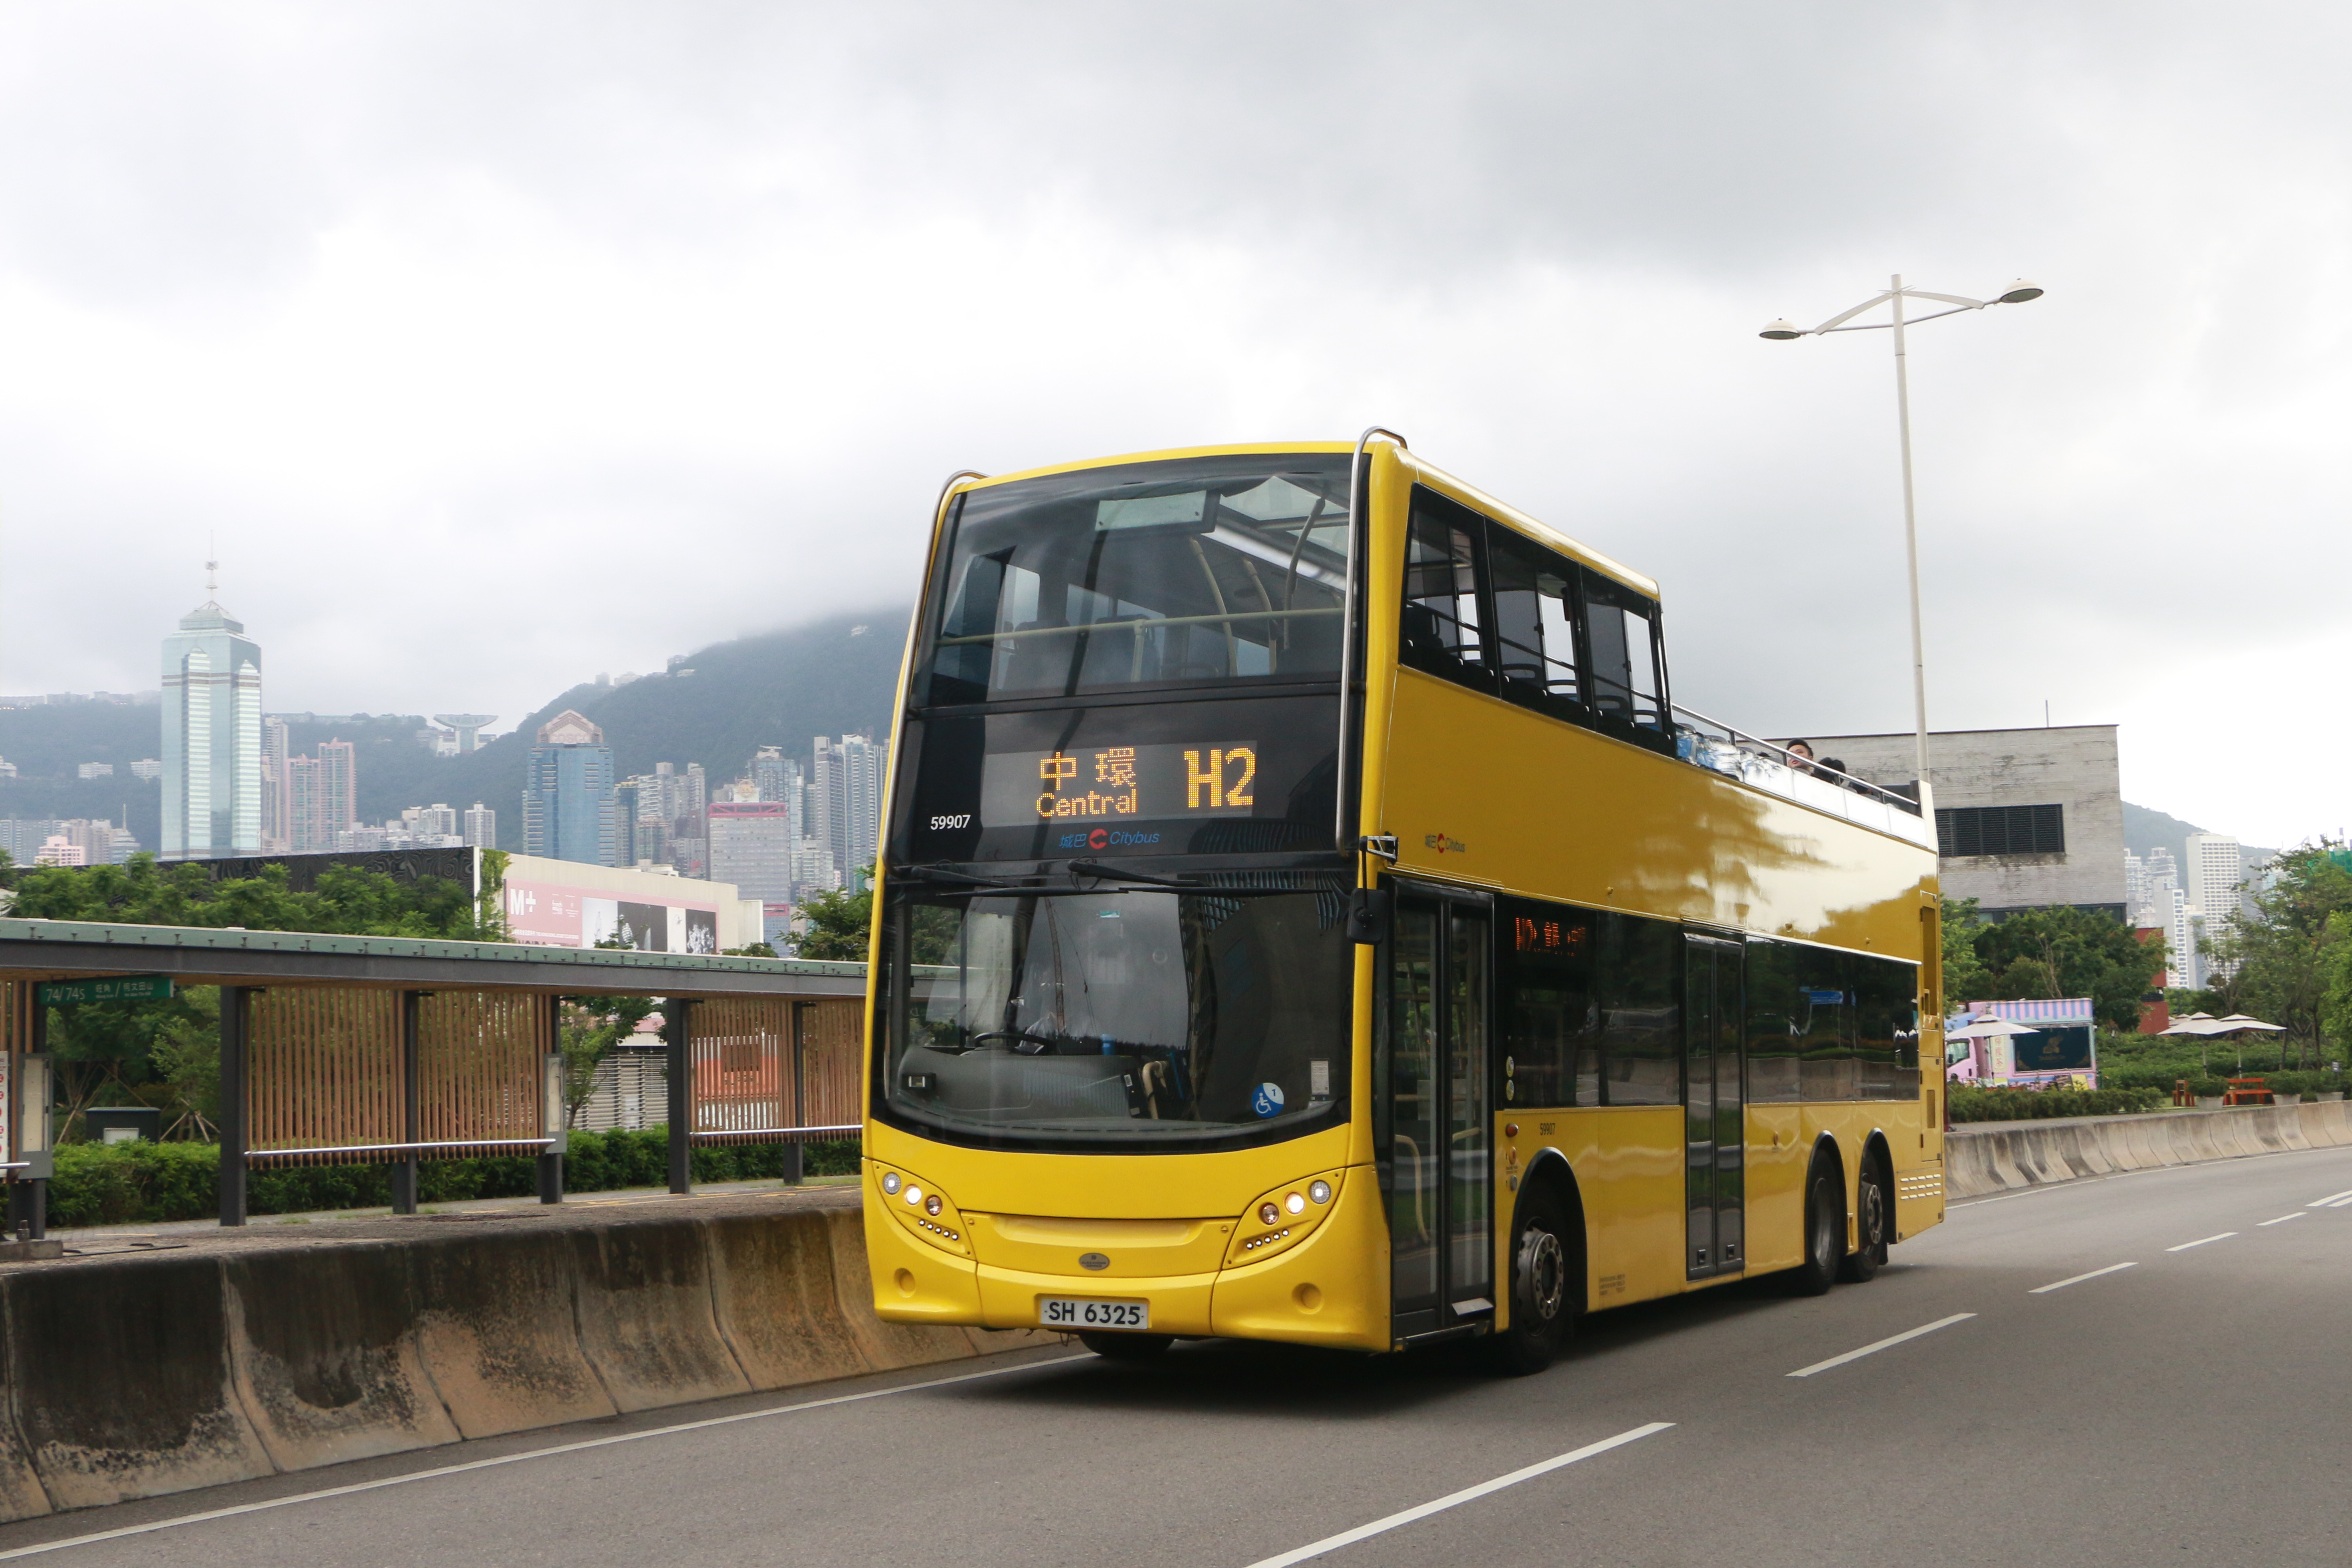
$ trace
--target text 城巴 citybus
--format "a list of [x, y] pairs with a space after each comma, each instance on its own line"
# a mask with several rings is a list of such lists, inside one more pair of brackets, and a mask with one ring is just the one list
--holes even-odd
[[1776, 1272], [1806, 1291], [1871, 1277], [1890, 1246], [1942, 1218], [1940, 1081], [1921, 1076], [1921, 1018], [1937, 1018], [1935, 840], [1914, 796], [1837, 775], [1672, 705], [1656, 584], [1382, 440], [1159, 452], [952, 483], [940, 503], [905, 672], [876, 900], [863, 1200], [877, 1311], [890, 1321], [1073, 1330], [1105, 1354], [1150, 1355], [1178, 1337], [1234, 1336], [1376, 1351], [1479, 1335], [1508, 1367], [1542, 1365], [1581, 1312]]

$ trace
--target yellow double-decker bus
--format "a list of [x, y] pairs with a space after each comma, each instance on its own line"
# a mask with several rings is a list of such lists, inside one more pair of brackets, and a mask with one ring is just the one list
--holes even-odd
[[864, 1177], [865, 1225], [877, 1313], [895, 1321], [1070, 1330], [1104, 1355], [1151, 1356], [1180, 1337], [1231, 1336], [1382, 1352], [1475, 1335], [1511, 1370], [1545, 1365], [1581, 1313], [1774, 1271], [1805, 1292], [1872, 1277], [1890, 1246], [1942, 1218], [1940, 1077], [1920, 1075], [1922, 1019], [1937, 1019], [1936, 840], [1916, 798], [1845, 777], [1672, 705], [1657, 586], [1647, 578], [1425, 463], [1381, 431], [1357, 442], [1171, 450], [950, 482], [942, 496], [903, 679], [875, 906]]

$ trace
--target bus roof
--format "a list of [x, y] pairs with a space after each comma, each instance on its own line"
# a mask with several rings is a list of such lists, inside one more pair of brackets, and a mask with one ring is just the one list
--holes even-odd
[[[1660, 597], [1656, 582], [1413, 455], [1408, 448], [1398, 448], [1397, 457], [1419, 480], [1499, 522], [1654, 599]], [[1143, 451], [1038, 467], [968, 482], [956, 488], [971, 490], [1062, 473], [1133, 463], [1257, 454], [1304, 453], [1344, 455], [1354, 450], [1354, 443], [1345, 441], [1299, 441], [1206, 446]]]

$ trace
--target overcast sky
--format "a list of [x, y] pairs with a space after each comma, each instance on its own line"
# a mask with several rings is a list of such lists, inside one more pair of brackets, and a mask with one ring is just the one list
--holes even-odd
[[904, 601], [940, 478], [1177, 444], [1405, 431], [1417, 451], [1661, 580], [1680, 700], [1769, 733], [1901, 729], [1911, 720], [1892, 380], [1886, 333], [1763, 342], [1765, 320], [1822, 321], [1902, 272], [1917, 286], [1981, 297], [2022, 273], [2049, 297], [1924, 326], [1911, 349], [1933, 722], [1947, 726], [2120, 722], [2127, 797], [2264, 843], [2344, 827], [2352, 733], [2331, 698], [2352, 655], [2345, 616], [2352, 399], [2347, 11], [2313, 5], [59, 5], [0, 4], [0, 690], [152, 688], [161, 636], [202, 596], [206, 541], [217, 538], [225, 602], [262, 642], [272, 710], [524, 712], [568, 683], [831, 609]]

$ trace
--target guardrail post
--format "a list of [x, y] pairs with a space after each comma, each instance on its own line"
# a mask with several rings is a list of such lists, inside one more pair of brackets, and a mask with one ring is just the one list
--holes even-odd
[[9, 1173], [7, 1221], [10, 1235], [20, 1233], [35, 1240], [46, 1238], [46, 1199], [49, 1175], [54, 1164], [53, 1059], [47, 1049], [47, 1007], [38, 1002], [36, 989], [27, 1049], [8, 1064], [16, 1076], [8, 1087], [18, 1128], [15, 1153], [29, 1169]]
[[224, 986], [220, 988], [219, 1051], [220, 1134], [218, 1173], [220, 1225], [240, 1227], [247, 1223], [247, 1089], [248, 1041], [251, 990], [242, 986]]
[[692, 1094], [689, 1016], [691, 998], [671, 997], [665, 999], [666, 1086], [669, 1191], [675, 1194], [686, 1195], [691, 1193], [691, 1152]]
[[[426, 993], [405, 991], [400, 993], [402, 1098], [401, 1142], [412, 1144], [421, 1142], [420, 1053], [421, 1001]], [[394, 1163], [390, 1173], [393, 1213], [411, 1216], [417, 1212], [420, 1161], [413, 1150], [405, 1157]]]
[[541, 1152], [536, 1161], [537, 1193], [541, 1205], [560, 1205], [563, 1194], [563, 1142], [566, 1138], [567, 1108], [565, 1103], [562, 1039], [562, 999], [551, 996], [547, 998], [549, 1026], [542, 1063], [542, 1136], [560, 1141]]
[[[788, 1046], [792, 1086], [792, 1125], [805, 1128], [810, 1123], [805, 1106], [804, 1051], [806, 1021], [813, 1004], [795, 1001], [788, 1004], [790, 1023]], [[804, 1142], [794, 1138], [783, 1146], [782, 1180], [784, 1185], [798, 1185], [804, 1180]]]

